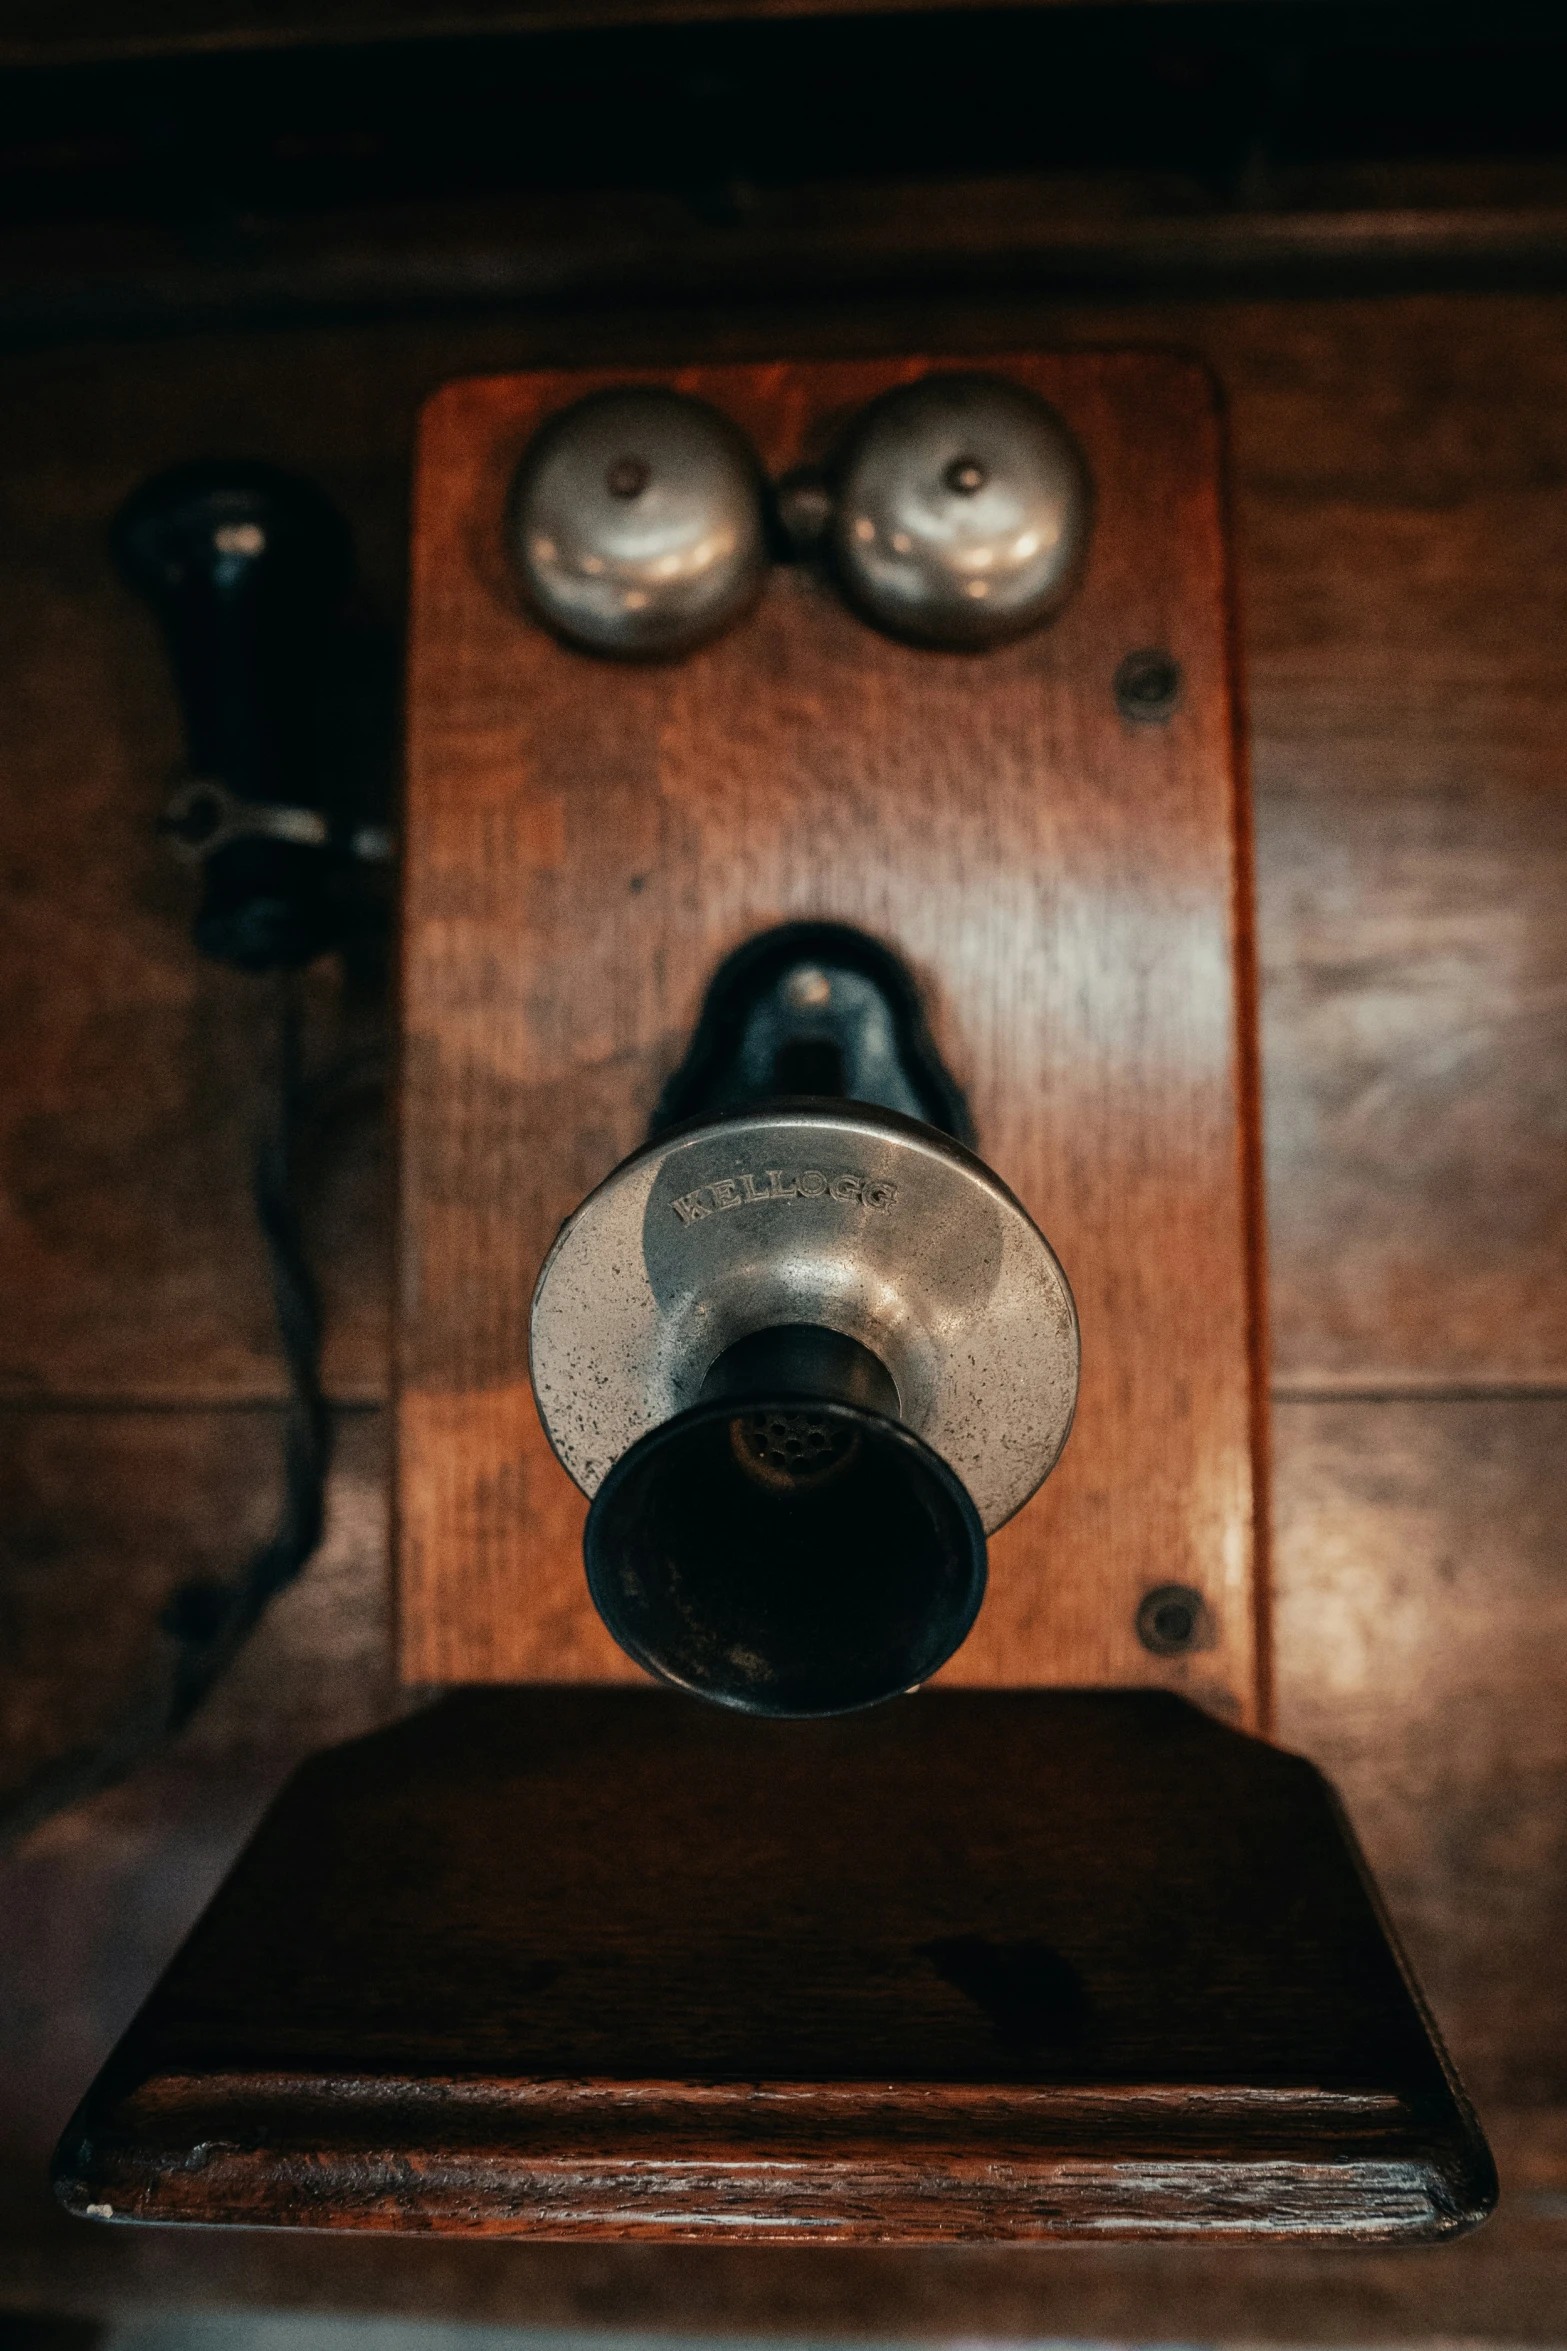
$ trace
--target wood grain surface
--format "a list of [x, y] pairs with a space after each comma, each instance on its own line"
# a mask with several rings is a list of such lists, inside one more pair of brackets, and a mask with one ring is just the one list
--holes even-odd
[[1518, 2116], [1506, 2150], [1511, 2192], [1486, 2227], [1452, 2244], [1416, 2247], [1204, 2244], [870, 2247], [557, 2244], [345, 2231], [283, 2236], [263, 2229], [97, 2228], [44, 2208], [10, 2255], [7, 2290], [19, 2310], [47, 2292], [55, 2309], [144, 2319], [266, 2312], [307, 2327], [325, 2314], [539, 2329], [700, 2339], [1150, 2343], [1157, 2342], [1364, 2346], [1368, 2343], [1527, 2345], [1560, 2351], [1564, 2228], [1560, 2217], [1562, 2142], [1549, 2117]]
[[[543, 1438], [528, 1379], [527, 1312], [539, 1266], [565, 1215], [640, 1140], [719, 961], [750, 935], [795, 918], [849, 921], [895, 947], [919, 976], [939, 1048], [970, 1102], [981, 1152], [1041, 1224], [1068, 1270], [1083, 1327], [1083, 1375], [1073, 1436], [1052, 1480], [991, 1543], [991, 1582], [978, 1624], [943, 1678], [990, 1685], [1167, 1683], [1248, 1724], [1264, 1709], [1256, 1535], [1258, 1295], [1252, 1182], [1254, 1081], [1237, 991], [1249, 991], [1250, 882], [1236, 737], [1213, 387], [1198, 367], [1163, 356], [1078, 354], [998, 363], [1054, 402], [1083, 446], [1095, 487], [1095, 529], [1082, 588], [1054, 627], [981, 658], [910, 650], [868, 629], [805, 571], [778, 569], [755, 613], [718, 642], [672, 666], [607, 666], [559, 645], [522, 612], [502, 554], [507, 485], [537, 423], [606, 380], [594, 374], [484, 379], [447, 388], [425, 414], [415, 516], [403, 890], [398, 1561], [402, 1668], [411, 1681], [622, 1679], [633, 1672], [594, 1616], [580, 1566], [583, 1504]], [[733, 416], [774, 478], [824, 449], [867, 400], [941, 362], [683, 371], [674, 381]], [[1166, 646], [1183, 667], [1183, 702], [1166, 725], [1132, 726], [1116, 712], [1112, 680], [1127, 652]], [[1168, 1582], [1204, 1593], [1211, 1642], [1174, 1661], [1151, 1656], [1134, 1629], [1139, 1601]]]
[[1289, 1404], [1277, 1415], [1280, 1713], [1284, 1736], [1330, 1767], [1438, 2014], [1450, 2021], [1465, 2066], [1490, 2103], [1510, 2107], [1567, 2108], [1567, 1977], [1556, 1960], [1567, 1915], [1567, 1593], [1560, 1553], [1567, 1512], [1567, 1400], [1523, 1399]]
[[[1567, 1815], [1567, 1747], [1554, 1614], [1567, 1406], [1424, 1401], [1396, 1408], [1398, 1440], [1382, 1446], [1386, 1404], [1285, 1405], [1277, 1422], [1281, 1736], [1311, 1749], [1346, 1792], [1408, 1950], [1498, 2152], [1505, 2187], [1499, 2216], [1463, 2244], [1417, 2257], [1317, 2251], [1059, 2249], [1046, 2264], [1000, 2250], [940, 2253], [441, 2245], [433, 2241], [276, 2239], [255, 2232], [86, 2229], [50, 2208], [42, 2166], [65, 2113], [233, 1859], [264, 1795], [307, 1745], [354, 1733], [391, 1693], [384, 1663], [376, 1696], [381, 1562], [373, 1424], [357, 1425], [333, 1550], [319, 1586], [290, 1595], [165, 1766], [42, 1833], [0, 1873], [6, 1915], [27, 1927], [0, 1940], [0, 2011], [9, 2025], [0, 2233], [0, 2308], [58, 2307], [109, 2313], [250, 2304], [551, 2325], [722, 2331], [1138, 2338], [1151, 2329], [1187, 2340], [1557, 2342], [1567, 2254], [1567, 2086], [1557, 2008], [1539, 1997], [1561, 1929], [1563, 1877], [1549, 1841]], [[166, 1549], [169, 1528], [141, 1484], [122, 1500], [125, 1543]], [[65, 1414], [85, 1472], [95, 1453], [91, 1420]], [[83, 1596], [100, 1607], [113, 1596], [112, 1555]], [[1496, 1660], [1521, 1702], [1497, 1706]], [[1500, 1650], [1476, 1634], [1492, 1620], [1507, 1633]], [[1377, 1540], [1388, 1504], [1397, 1539]]]
[[[1256, 777], [1278, 1469], [1279, 1731], [1339, 1781], [1447, 2037], [1484, 2110], [1505, 2176], [1502, 2212], [1473, 2239], [1417, 2257], [1288, 2252], [839, 2253], [273, 2241], [262, 2232], [90, 2231], [51, 2210], [41, 2172], [55, 2130], [299, 1749], [352, 1731], [387, 1703], [375, 1466], [355, 1470], [344, 1497], [359, 1548], [291, 1599], [164, 1766], [41, 1833], [6, 1868], [4, 2307], [112, 2313], [250, 2304], [598, 2327], [1194, 2340], [1559, 2342], [1567, 2276], [1567, 2164], [1555, 1963], [1567, 1925], [1562, 1655], [1553, 1631], [1566, 1440], [1559, 1402], [1567, 1297], [1564, 1033], [1547, 1015], [1567, 987], [1560, 746], [1567, 710], [1567, 308], [1557, 297], [1428, 295], [1378, 301], [963, 305], [921, 297], [823, 312], [492, 318], [93, 342], [3, 357], [0, 702], [13, 787], [0, 794], [1, 1163], [6, 1398], [47, 1433], [20, 1446], [0, 1555], [7, 1643], [29, 1661], [12, 1713], [28, 1757], [90, 1721], [132, 1652], [102, 1642], [119, 1590], [154, 1593], [173, 1553], [225, 1562], [225, 1519], [270, 1472], [272, 1422], [231, 1408], [279, 1392], [260, 1257], [249, 1252], [245, 1187], [265, 1015], [249, 986], [188, 958], [189, 886], [151, 834], [178, 738], [153, 630], [107, 569], [104, 518], [145, 473], [195, 452], [248, 451], [305, 470], [346, 507], [384, 607], [401, 600], [409, 455], [418, 404], [446, 377], [559, 363], [926, 346], [998, 350], [1052, 340], [1185, 345], [1206, 355], [1227, 392]], [[351, 1135], [320, 1236], [337, 1392], [384, 1393], [384, 1200], [370, 1125]], [[117, 1432], [154, 1405], [177, 1430], [132, 1452]], [[202, 1464], [230, 1450], [238, 1488]]]
[[95, 2218], [563, 2236], [872, 2242], [1183, 2234], [1431, 2241], [1474, 2226], [1495, 2199], [1490, 2159], [1418, 2014], [1326, 1785], [1310, 1768], [1162, 1693], [922, 1693], [838, 1722], [758, 1724], [667, 1691], [467, 1691], [304, 1768], [284, 1794], [60, 2142], [57, 2179], [70, 2210]]
[[[286, 1772], [318, 1747], [369, 1729], [396, 1713], [386, 1572], [386, 1445], [382, 1415], [344, 1414], [338, 1421], [325, 1541], [303, 1581], [277, 1599], [246, 1649], [172, 1748], [121, 1786], [65, 1813], [0, 1858], [5, 1930], [0, 1937], [0, 2171], [11, 2186], [41, 2179], [41, 2151], [225, 1871]], [[0, 1410], [0, 1637], [4, 1650], [4, 1801], [60, 1754], [102, 1741], [166, 1665], [158, 1616], [181, 1583], [232, 1574], [245, 1549], [267, 1535], [281, 1488], [280, 1413], [264, 1408], [197, 1412]]]
[[[108, 0], [73, 0], [69, 7], [22, 6], [11, 11], [0, 35], [0, 62], [12, 64], [80, 63], [137, 58], [363, 42], [368, 39], [433, 39], [445, 35], [536, 33], [585, 27], [624, 28], [664, 24], [871, 12], [896, 6], [905, 11], [965, 4], [963, 0], [446, 0], [387, 0], [368, 11], [361, 0], [286, 0], [279, 6], [256, 5], [256, 0], [166, 0], [139, 8], [133, 21]], [[1065, 0], [983, 0], [986, 6], [1051, 6]]]
[[[1567, 308], [1550, 298], [1501, 297], [1091, 308], [883, 307], [755, 320], [416, 323], [7, 354], [0, 476], [11, 526], [0, 545], [0, 709], [15, 788], [0, 796], [7, 921], [1, 929], [0, 1280], [18, 1305], [0, 1336], [0, 1392], [14, 1399], [236, 1401], [280, 1394], [262, 1260], [246, 1241], [245, 1188], [267, 1014], [251, 983], [193, 961], [186, 936], [193, 891], [151, 830], [179, 753], [177, 722], [152, 623], [112, 578], [106, 520], [143, 475], [194, 451], [246, 450], [306, 471], [346, 508], [373, 595], [391, 613], [403, 598], [411, 447], [419, 405], [443, 378], [574, 354], [616, 362], [690, 352], [908, 344], [915, 332], [976, 352], [1049, 337], [1185, 344], [1208, 358], [1226, 392], [1255, 781], [1274, 1379], [1292, 1388], [1505, 1387], [1567, 1383], [1567, 1170], [1555, 1110], [1567, 1081], [1567, 1032], [1552, 1014], [1567, 987], [1567, 853], [1558, 757], [1567, 699], [1558, 635], [1567, 569]], [[334, 1390], [354, 1400], [385, 1395], [387, 1199], [381, 1136], [367, 1125], [339, 1161], [320, 1227]]]

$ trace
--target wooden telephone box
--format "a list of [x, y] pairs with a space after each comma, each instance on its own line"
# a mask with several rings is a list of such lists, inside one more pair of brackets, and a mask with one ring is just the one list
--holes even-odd
[[[519, 375], [450, 385], [426, 410], [416, 506], [404, 878], [397, 1529], [400, 1648], [408, 1681], [470, 1687], [299, 1774], [84, 2106], [60, 2151], [65, 2200], [98, 2216], [513, 2234], [901, 2240], [1188, 2233], [1440, 2238], [1483, 2218], [1494, 2191], [1488, 2156], [1403, 1971], [1331, 1793], [1307, 1764], [1269, 1748], [1263, 1304], [1247, 814], [1215, 391], [1200, 368], [1159, 352], [997, 358], [988, 371], [1044, 397], [1076, 436], [1093, 486], [1093, 532], [1077, 591], [1051, 625], [982, 653], [921, 650], [868, 627], [812, 562], [779, 560], [748, 615], [679, 662], [609, 665], [557, 641], [529, 613], [508, 560], [503, 520], [516, 470], [541, 423], [624, 373]], [[755, 1723], [650, 1687], [594, 1615], [580, 1563], [584, 1502], [548, 1449], [529, 1384], [528, 1303], [560, 1223], [641, 1139], [722, 959], [761, 930], [804, 919], [855, 925], [904, 958], [989, 1162], [1051, 1238], [1076, 1291], [1083, 1346], [1077, 1423], [1059, 1469], [991, 1544], [989, 1591], [975, 1628], [930, 1689], [841, 1721]], [[729, 418], [774, 484], [823, 461], [865, 405], [941, 360], [695, 368], [669, 380]]]

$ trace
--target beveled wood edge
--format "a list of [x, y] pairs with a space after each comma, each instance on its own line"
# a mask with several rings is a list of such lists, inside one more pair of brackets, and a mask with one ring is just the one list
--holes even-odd
[[1485, 2218], [1498, 2202], [1499, 2183], [1495, 2159], [1477, 2111], [1462, 2082], [1428, 2000], [1410, 1962], [1381, 1889], [1367, 1859], [1342, 1796], [1333, 1781], [1320, 1771], [1316, 1773], [1345, 1851], [1423, 2032], [1475, 2167], [1476, 2180], [1486, 2202], [1480, 2217]]
[[628, 2081], [463, 2075], [303, 2076], [282, 2071], [152, 2075], [95, 2123], [91, 2095], [63, 2140], [54, 2175], [58, 2200], [77, 2216], [114, 2221], [405, 2231], [504, 2237], [891, 2243], [1160, 2237], [1346, 2239], [1367, 2243], [1442, 2242], [1479, 2225], [1495, 2203], [1494, 2171], [1466, 2109], [1384, 2091], [1300, 2085]]
[[[40, 12], [35, 22], [0, 33], [0, 66], [99, 67], [151, 60], [290, 54], [340, 47], [368, 51], [391, 43], [547, 36], [589, 29], [605, 32], [908, 12], [933, 13], [953, 7], [954, 0], [463, 0], [455, 7], [433, 0], [401, 0], [369, 17], [364, 9], [335, 0], [306, 0], [279, 22], [270, 8], [236, 9], [230, 22], [105, 32], [102, 16], [85, 31], [72, 29], [70, 11], [60, 10], [65, 26], [56, 31], [54, 12]], [[1013, 10], [1070, 4], [1071, 0], [982, 0]]]
[[1248, 1318], [1247, 1334], [1252, 1505], [1251, 1577], [1254, 1729], [1270, 1740], [1275, 1728], [1276, 1675], [1273, 1645], [1272, 1472], [1272, 1364], [1268, 1282], [1266, 1181], [1254, 803], [1246, 662], [1237, 548], [1233, 454], [1228, 401], [1220, 377], [1204, 359], [1217, 446], [1216, 477], [1225, 620], [1225, 664], [1229, 691], [1233, 877], [1231, 936], [1236, 1065], [1236, 1105]]
[[[1020, 343], [1010, 334], [991, 342], [892, 349], [871, 340], [826, 350], [768, 344], [741, 355], [705, 352], [695, 345], [685, 358], [640, 352], [619, 363], [600, 356], [541, 359], [537, 365], [473, 368], [434, 383], [419, 402], [411, 468], [417, 482], [426, 434], [444, 422], [441, 412], [449, 405], [461, 410], [471, 402], [488, 413], [511, 399], [518, 384], [550, 383], [564, 407], [602, 386], [677, 386], [699, 378], [707, 388], [702, 397], [714, 399], [713, 378], [726, 375], [738, 379], [780, 370], [809, 370], [815, 377], [857, 378], [869, 370], [884, 371], [890, 384], [918, 380], [909, 370], [1008, 371], [1038, 364], [1099, 363], [1151, 373], [1179, 368], [1198, 385], [1218, 431], [1220, 521], [1226, 533], [1225, 588], [1234, 587], [1233, 500], [1230, 493], [1227, 396], [1217, 364], [1198, 342], [1177, 332], [1148, 341], [1129, 341], [1122, 335], [1074, 337], [1064, 333]], [[516, 413], [525, 420], [556, 413], [524, 403]], [[518, 590], [513, 590], [519, 615], [530, 611]], [[1232, 680], [1242, 675], [1231, 663]]]

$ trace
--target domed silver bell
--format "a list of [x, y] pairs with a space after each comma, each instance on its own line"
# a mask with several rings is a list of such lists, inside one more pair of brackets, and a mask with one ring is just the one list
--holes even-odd
[[682, 653], [730, 625], [757, 597], [767, 564], [759, 467], [738, 430], [707, 404], [658, 387], [629, 387], [595, 394], [550, 419], [536, 434], [519, 469], [510, 516], [512, 551], [528, 597], [543, 621], [561, 636], [590, 651], [625, 657], [657, 657]]
[[877, 627], [916, 642], [955, 649], [984, 647], [1025, 633], [1059, 609], [1074, 587], [1089, 535], [1091, 498], [1087, 470], [1069, 430], [1051, 407], [1029, 391], [996, 378], [952, 375], [930, 377], [882, 398], [864, 416], [844, 456], [830, 532], [832, 554], [848, 596]]

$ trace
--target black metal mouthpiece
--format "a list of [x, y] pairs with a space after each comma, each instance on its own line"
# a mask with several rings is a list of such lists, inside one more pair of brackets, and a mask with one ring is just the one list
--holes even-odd
[[877, 1358], [854, 1341], [814, 1326], [786, 1325], [743, 1339], [713, 1366], [698, 1404], [643, 1437], [616, 1464], [595, 1495], [584, 1542], [589, 1586], [602, 1618], [620, 1645], [658, 1676], [737, 1710], [776, 1716], [826, 1716], [868, 1706], [926, 1680], [960, 1645], [978, 1612], [986, 1581], [986, 1543], [975, 1507], [954, 1471], [897, 1419], [897, 1388]]

